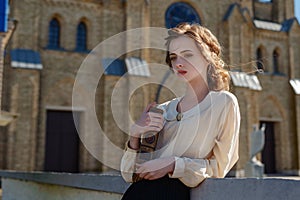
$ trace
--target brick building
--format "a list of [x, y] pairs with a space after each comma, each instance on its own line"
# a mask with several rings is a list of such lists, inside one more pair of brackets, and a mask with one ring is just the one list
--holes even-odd
[[[92, 137], [86, 140], [88, 146], [92, 146], [93, 152], [87, 151], [85, 142], [80, 141], [93, 132], [85, 107], [72, 107], [72, 93], [77, 71], [88, 54], [99, 43], [112, 36], [126, 30], [142, 27], [170, 27], [181, 21], [193, 21], [208, 27], [218, 38], [224, 49], [223, 55], [225, 62], [231, 65], [232, 73], [232, 92], [236, 94], [240, 104], [242, 119], [240, 134], [240, 160], [232, 171], [242, 176], [244, 167], [249, 158], [250, 138], [254, 126], [259, 127], [261, 123], [266, 123], [266, 144], [260, 158], [265, 163], [265, 173], [299, 174], [300, 166], [300, 101], [299, 97], [300, 59], [300, 26], [294, 15], [294, 0], [275, 0], [271, 1], [247, 0], [224, 0], [220, 1], [188, 0], [181, 1], [169, 0], [141, 0], [137, 1], [129, 0], [23, 0], [19, 1], [11, 0], [10, 5], [10, 17], [18, 21], [18, 27], [14, 34], [6, 51], [2, 97], [3, 110], [16, 113], [20, 116], [7, 127], [1, 129], [2, 147], [2, 155], [5, 159], [1, 160], [0, 167], [4, 169], [61, 171], [76, 172], [105, 170], [106, 166], [101, 164], [94, 156], [107, 163], [120, 157], [107, 149], [105, 140], [96, 140]], [[95, 94], [95, 106], [99, 123], [109, 139], [117, 146], [122, 147], [127, 138], [116, 124], [111, 108], [112, 96], [115, 86], [127, 70], [135, 63], [164, 63], [164, 52], [158, 50], [140, 49], [140, 50], [128, 52], [109, 65], [100, 81]], [[154, 84], [147, 84], [134, 91], [132, 95], [128, 91], [129, 86], [123, 85], [118, 100], [114, 103], [121, 107], [129, 107], [132, 118], [136, 118], [147, 103], [156, 99], [159, 103], [174, 96], [174, 92]], [[168, 69], [163, 69], [159, 72], [147, 64], [140, 74], [129, 74], [126, 80], [130, 83], [146, 80], [154, 76], [171, 80], [172, 75], [168, 75]], [[109, 54], [117, 48], [126, 49], [135, 38], [127, 37], [124, 42], [110, 49], [105, 49], [105, 53]], [[83, 134], [79, 140], [73, 121], [72, 109], [78, 120]], [[125, 116], [121, 126], [128, 127], [130, 120]], [[246, 73], [258, 69], [263, 69], [265, 73]], [[182, 87], [179, 83], [173, 83], [180, 94]], [[104, 59], [99, 65], [105, 66]], [[130, 99], [129, 104], [123, 103]]]

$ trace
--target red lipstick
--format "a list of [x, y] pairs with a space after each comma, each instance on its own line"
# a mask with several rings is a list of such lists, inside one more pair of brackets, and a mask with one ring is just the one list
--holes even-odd
[[177, 70], [177, 72], [178, 74], [185, 75], [187, 72], [188, 71], [182, 70]]

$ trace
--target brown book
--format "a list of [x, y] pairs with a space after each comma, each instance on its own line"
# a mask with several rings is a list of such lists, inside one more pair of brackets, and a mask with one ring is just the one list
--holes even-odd
[[[153, 159], [154, 152], [157, 144], [159, 133], [160, 132], [156, 132], [150, 131], [141, 135], [141, 139], [140, 146], [137, 157], [136, 163], [142, 163], [150, 160]], [[163, 114], [163, 110], [155, 107], [151, 107], [153, 108], [150, 108], [149, 112], [153, 112]], [[137, 175], [139, 174], [134, 173], [132, 178], [134, 183], [140, 180], [142, 179]]]

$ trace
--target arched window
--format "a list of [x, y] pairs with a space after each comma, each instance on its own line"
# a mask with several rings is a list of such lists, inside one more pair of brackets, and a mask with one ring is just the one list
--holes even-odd
[[265, 47], [261, 44], [256, 50], [256, 64], [257, 70], [261, 71], [262, 69], [264, 73], [269, 71], [268, 63], [269, 65], [268, 59], [266, 59], [266, 56], [267, 52]]
[[182, 22], [198, 23], [199, 25], [201, 22], [199, 15], [193, 7], [186, 3], [180, 2], [178, 2], [171, 5], [170, 5], [165, 14], [165, 19], [166, 27], [169, 28], [175, 27], [178, 24]]
[[263, 48], [259, 47], [256, 52], [257, 67], [258, 70], [264, 70], [263, 60], [263, 56], [262, 49]]
[[86, 51], [87, 49], [87, 28], [85, 23], [84, 22], [80, 22], [77, 27], [77, 31], [76, 44], [76, 50], [79, 51]]
[[59, 21], [55, 18], [54, 18], [50, 21], [49, 25], [48, 42], [48, 48], [54, 48], [52, 49], [60, 48], [60, 26]]
[[273, 53], [273, 73], [278, 74], [280, 72], [279, 69], [279, 54], [277, 50], [274, 50]]

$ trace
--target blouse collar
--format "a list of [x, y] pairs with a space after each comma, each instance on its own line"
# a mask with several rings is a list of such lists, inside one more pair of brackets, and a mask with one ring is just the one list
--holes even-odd
[[[189, 118], [195, 115], [199, 115], [202, 112], [209, 108], [212, 104], [212, 93], [214, 93], [214, 91], [210, 91], [202, 101], [190, 109], [186, 111], [181, 113], [182, 116], [181, 120], [185, 120], [183, 119]], [[178, 111], [177, 113], [177, 106], [180, 101], [183, 97], [184, 96], [180, 97], [179, 97], [172, 100], [171, 101], [166, 110], [166, 112], [164, 112], [164, 117], [166, 120], [167, 121], [177, 121], [177, 117], [179, 113], [180, 114]]]

